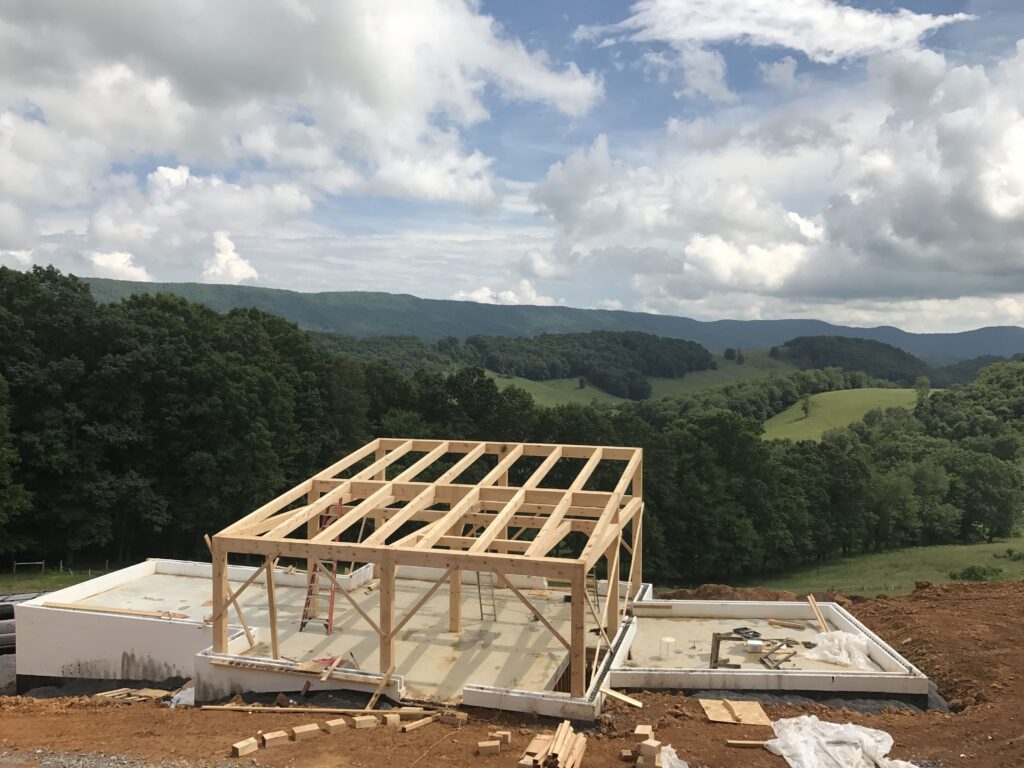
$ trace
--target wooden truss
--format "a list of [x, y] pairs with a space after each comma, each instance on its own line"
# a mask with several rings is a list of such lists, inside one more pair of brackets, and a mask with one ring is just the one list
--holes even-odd
[[[583, 697], [586, 689], [586, 628], [589, 611], [608, 653], [628, 597], [633, 599], [642, 582], [642, 451], [637, 448], [380, 438], [373, 441], [213, 536], [210, 545], [213, 562], [213, 651], [227, 653], [229, 606], [238, 610], [237, 593], [227, 588], [228, 553], [259, 555], [269, 576], [279, 558], [304, 559], [309, 570], [317, 560], [373, 564], [380, 581], [380, 614], [375, 622], [339, 584], [335, 585], [380, 637], [380, 671], [388, 676], [395, 670], [394, 640], [399, 631], [444, 581], [450, 586], [449, 630], [460, 631], [461, 571], [494, 573], [497, 584], [512, 591], [570, 652], [570, 693]], [[571, 595], [571, 633], [565, 639], [515, 585], [513, 576], [537, 576], [568, 584]], [[441, 569], [443, 574], [405, 617], [396, 622], [394, 600], [396, 567], [419, 566]], [[604, 559], [609, 587], [602, 607], [587, 594], [587, 575]], [[556, 465], [566, 460], [574, 471], [566, 488], [541, 487]], [[272, 654], [279, 656], [273, 587], [267, 590], [270, 605]], [[629, 561], [626, 596], [619, 595], [623, 548]], [[321, 529], [320, 518], [332, 506], [338, 511], [335, 519]], [[607, 490], [587, 490], [603, 478]], [[510, 476], [524, 479], [517, 485], [510, 484]]]

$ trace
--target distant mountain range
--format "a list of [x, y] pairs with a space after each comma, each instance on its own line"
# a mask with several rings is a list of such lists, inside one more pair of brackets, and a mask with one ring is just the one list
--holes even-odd
[[223, 312], [239, 307], [253, 307], [288, 319], [305, 329], [358, 336], [409, 335], [431, 340], [451, 336], [463, 339], [469, 335], [526, 336], [549, 332], [578, 332], [594, 330], [637, 331], [695, 341], [718, 353], [726, 348], [763, 349], [782, 344], [793, 337], [828, 335], [861, 338], [888, 343], [934, 364], [946, 364], [985, 355], [1010, 356], [1024, 351], [1024, 328], [1013, 326], [987, 327], [963, 332], [920, 334], [889, 326], [866, 328], [835, 325], [815, 319], [697, 321], [690, 318], [615, 310], [582, 309], [556, 306], [491, 305], [463, 301], [424, 299], [409, 295], [372, 292], [338, 292], [308, 293], [249, 286], [185, 283], [144, 283], [85, 277], [98, 301], [113, 302], [135, 293], [173, 293]]

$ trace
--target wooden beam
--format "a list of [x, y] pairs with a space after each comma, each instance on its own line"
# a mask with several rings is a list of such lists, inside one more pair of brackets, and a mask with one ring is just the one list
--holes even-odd
[[228, 625], [226, 612], [227, 606], [226, 596], [229, 592], [228, 581], [228, 572], [227, 551], [214, 537], [211, 546], [213, 594], [212, 599], [213, 608], [217, 615], [214, 620], [212, 630], [213, 635], [212, 648], [215, 653], [226, 654], [228, 645]]
[[260, 507], [223, 530], [224, 534], [236, 534], [251, 524], [264, 520], [308, 493], [312, 486], [314, 480], [310, 479], [301, 483]]
[[480, 492], [479, 488], [474, 487], [440, 519], [430, 524], [420, 532], [422, 535], [416, 545], [417, 549], [431, 549], [442, 536], [446, 535], [451, 528], [458, 523], [469, 508], [479, 500]]
[[586, 693], [586, 621], [585, 614], [587, 601], [585, 583], [585, 573], [584, 569], [578, 569], [571, 583], [571, 613], [570, 656], [570, 695], [576, 698], [582, 698]]
[[265, 560], [266, 580], [266, 588], [268, 604], [269, 620], [269, 626], [271, 642], [272, 659], [280, 659], [275, 592], [274, 575], [274, 567], [277, 559], [268, 555]]
[[555, 637], [568, 650], [573, 650], [570, 642], [565, 639], [550, 622], [515, 586], [509, 578], [507, 573], [497, 571], [496, 573], [505, 579], [505, 585], [534, 615]]
[[363, 519], [368, 512], [393, 501], [392, 484], [388, 483], [380, 488], [314, 536], [307, 538], [314, 542], [320, 542], [333, 541], [342, 533], [357, 522]]
[[544, 460], [538, 468], [522, 486], [524, 488], [536, 488], [562, 456], [562, 450], [561, 446], [556, 446]]
[[334, 477], [339, 473], [352, 466], [367, 457], [375, 453], [381, 446], [382, 441], [379, 439], [375, 439], [316, 474], [312, 479], [315, 480], [323, 480]]
[[305, 559], [310, 553], [320, 559], [380, 564], [386, 552], [392, 553], [396, 565], [403, 565], [444, 568], [456, 565], [466, 570], [493, 571], [500, 568], [519, 574], [561, 580], [569, 580], [579, 565], [576, 560], [549, 557], [525, 558], [521, 555], [491, 552], [481, 553], [418, 549], [390, 544], [386, 547], [371, 547], [350, 542], [334, 542], [316, 543], [292, 539], [270, 540], [259, 538], [222, 537], [214, 536], [215, 543], [219, 539], [226, 549], [231, 552]]
[[468, 451], [464, 457], [460, 460], [450, 469], [441, 475], [436, 482], [440, 484], [450, 483], [460, 475], [474, 463], [485, 451], [487, 447], [485, 443], [478, 443], [472, 450]]
[[437, 590], [452, 574], [452, 570], [450, 567], [420, 598], [414, 606], [409, 610], [398, 624], [390, 632], [392, 638], [396, 636], [406, 624]]
[[322, 570], [333, 582], [337, 592], [340, 592], [349, 602], [353, 607], [379, 636], [383, 636], [383, 631], [378, 625], [351, 595], [349, 590], [345, 589], [338, 581], [332, 571], [326, 569], [326, 567], [321, 560], [320, 567]]
[[410, 501], [384, 524], [378, 527], [364, 543], [368, 546], [377, 546], [384, 545], [388, 537], [398, 530], [402, 525], [410, 520], [421, 511], [433, 504], [435, 491], [432, 487], [427, 487], [417, 495], [414, 499]]
[[380, 628], [379, 669], [382, 674], [387, 674], [395, 667], [394, 650], [394, 609], [396, 569], [389, 552], [385, 552], [384, 559], [380, 569]]
[[595, 448], [586, 463], [570, 486], [570, 490], [575, 491], [582, 490], [602, 459], [603, 453], [603, 448]]
[[490, 471], [478, 484], [481, 487], [493, 486], [502, 477], [508, 472], [511, 467], [523, 454], [523, 447], [520, 445], [516, 445], [499, 461], [495, 468]]
[[[221, 607], [215, 610], [211, 617], [204, 621], [215, 622], [217, 618], [226, 613], [229, 603], [237, 600], [238, 596], [256, 580], [260, 574], [264, 572], [263, 566], [254, 569], [252, 573], [240, 587], [232, 593], [229, 589], [227, 593], [226, 601]], [[211, 604], [216, 605], [215, 600]]]
[[520, 489], [516, 494], [494, 518], [476, 541], [470, 548], [469, 552], [485, 552], [491, 544], [505, 529], [509, 521], [519, 509], [525, 500], [525, 490]]
[[643, 516], [639, 515], [633, 519], [632, 542], [632, 550], [629, 580], [629, 586], [627, 590], [627, 600], [634, 600], [642, 586], [642, 573], [643, 557], [642, 540]]
[[621, 533], [620, 529], [614, 543], [606, 552], [608, 587], [605, 604], [605, 624], [609, 636], [614, 638], [618, 632], [619, 624], [620, 597], [619, 593], [620, 573], [620, 555]]
[[449, 586], [449, 622], [448, 631], [452, 633], [459, 633], [461, 628], [461, 606], [462, 584], [462, 570], [454, 566], [450, 571]]
[[407, 469], [394, 478], [394, 482], [405, 482], [413, 480], [415, 477], [424, 471], [432, 464], [448, 452], [450, 443], [447, 441], [441, 443], [435, 448]]
[[565, 516], [571, 504], [572, 492], [565, 492], [561, 500], [555, 507], [552, 513], [536, 536], [526, 552], [526, 557], [544, 557], [564, 536], [560, 527]]

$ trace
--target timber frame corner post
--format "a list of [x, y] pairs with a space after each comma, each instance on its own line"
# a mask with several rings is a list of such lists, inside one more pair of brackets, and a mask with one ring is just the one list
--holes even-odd
[[[569, 653], [571, 695], [586, 696], [587, 622], [594, 624], [609, 653], [627, 603], [635, 597], [642, 583], [642, 449], [624, 447], [377, 438], [211, 537], [213, 565], [213, 651], [227, 653], [229, 609], [232, 605], [245, 627], [237, 597], [265, 568], [272, 654], [279, 658], [273, 573], [279, 558], [305, 560], [309, 569], [317, 562], [371, 563], [380, 582], [380, 613], [375, 621], [335, 579], [335, 586], [379, 636], [381, 674], [390, 675], [401, 660], [395, 658], [394, 639], [410, 618], [445, 581], [449, 584], [449, 631], [458, 632], [461, 625], [461, 583], [463, 571], [492, 573], [497, 588], [507, 588], [551, 631]], [[572, 602], [569, 639], [563, 637], [517, 587], [515, 577], [539, 577], [568, 584]], [[404, 617], [395, 616], [396, 570], [404, 565], [440, 569], [441, 575]], [[227, 579], [229, 553], [262, 557], [264, 566], [232, 593]], [[564, 459], [583, 461], [567, 487], [540, 487], [555, 465]], [[588, 576], [603, 558], [609, 579], [603, 609], [595, 588], [596, 607], [587, 591]], [[583, 534], [582, 552], [567, 555], [562, 544], [571, 533]], [[510, 484], [510, 470], [523, 458], [529, 463], [521, 485]], [[601, 466], [600, 477], [614, 489], [599, 491], [585, 489]], [[625, 595], [619, 596], [624, 550], [629, 564]], [[429, 482], [417, 479], [434, 465]]]

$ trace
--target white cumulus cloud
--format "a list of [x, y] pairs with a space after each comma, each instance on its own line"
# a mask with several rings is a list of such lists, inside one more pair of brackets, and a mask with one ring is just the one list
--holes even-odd
[[116, 251], [114, 252], [94, 252], [87, 254], [89, 261], [97, 271], [99, 276], [123, 280], [150, 282], [152, 278], [145, 268], [135, 263], [133, 255], [126, 252]]
[[502, 290], [494, 290], [487, 286], [482, 286], [476, 289], [456, 292], [452, 297], [454, 299], [489, 304], [551, 306], [565, 303], [564, 299], [557, 299], [541, 294], [529, 280], [521, 279], [514, 287]]
[[214, 233], [213, 238], [215, 252], [213, 258], [205, 263], [203, 275], [208, 282], [237, 284], [246, 280], [255, 280], [259, 275], [252, 265], [237, 253], [235, 246], [227, 232], [219, 231]]

